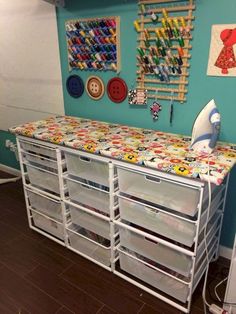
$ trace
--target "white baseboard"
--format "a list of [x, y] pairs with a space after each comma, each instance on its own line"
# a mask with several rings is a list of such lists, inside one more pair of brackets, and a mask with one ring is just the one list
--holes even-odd
[[232, 252], [232, 249], [221, 245], [220, 245], [219, 250], [219, 255], [230, 260], [231, 260], [233, 250]]
[[17, 169], [7, 166], [3, 164], [0, 164], [0, 170], [13, 175], [17, 176], [21, 176], [21, 171]]

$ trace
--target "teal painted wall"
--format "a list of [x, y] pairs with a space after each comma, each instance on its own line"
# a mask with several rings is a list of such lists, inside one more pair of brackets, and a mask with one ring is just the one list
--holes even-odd
[[9, 151], [9, 149], [5, 148], [5, 143], [6, 139], [8, 139], [15, 143], [16, 142], [15, 138], [16, 137], [8, 132], [2, 131], [0, 131], [0, 164], [3, 164], [8, 166], [11, 167], [19, 169], [20, 168], [19, 165], [18, 161], [16, 159], [14, 152]]
[[[153, 122], [148, 107], [144, 108], [128, 106], [127, 100], [120, 104], [112, 103], [106, 95], [99, 101], [95, 101], [89, 98], [85, 92], [81, 98], [75, 100], [69, 96], [65, 88], [65, 83], [69, 74], [67, 60], [67, 54], [64, 22], [69, 19], [117, 15], [121, 16], [121, 60], [122, 68], [120, 77], [125, 79], [129, 88], [134, 84], [136, 67], [136, 39], [137, 35], [133, 27], [133, 22], [137, 17], [137, 2], [130, 0], [123, 1], [97, 0], [80, 1], [74, 0], [66, 0], [66, 8], [60, 8], [57, 13], [59, 38], [64, 94], [65, 108], [66, 114], [131, 125], [155, 129], [159, 129], [163, 131], [190, 135], [193, 122], [196, 116], [201, 109], [211, 98], [215, 99], [222, 116], [221, 140], [236, 142], [235, 118], [236, 114], [236, 98], [235, 94], [236, 78], [232, 77], [219, 78], [206, 76], [211, 30], [212, 24], [226, 24], [235, 23], [236, 0], [196, 0], [197, 9], [195, 13], [196, 18], [194, 23], [195, 27], [192, 44], [193, 45], [187, 102], [183, 104], [175, 103], [173, 126], [169, 126], [169, 102], [161, 102], [163, 108], [158, 122]], [[234, 187], [236, 186], [236, 169], [231, 174], [230, 184], [221, 240], [221, 244], [228, 247], [232, 247], [236, 226], [236, 203]], [[107, 73], [74, 71], [71, 73], [78, 73], [85, 82], [89, 75], [99, 75], [106, 83], [115, 73]]]

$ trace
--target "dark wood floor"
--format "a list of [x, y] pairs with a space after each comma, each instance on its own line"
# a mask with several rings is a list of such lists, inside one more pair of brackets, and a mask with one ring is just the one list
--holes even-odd
[[[180, 312], [114, 275], [52, 241], [29, 229], [27, 219], [21, 181], [0, 185], [0, 314], [69, 314], [73, 313], [86, 314], [111, 314], [116, 313], [133, 314], [137, 313], [142, 314], [174, 314]], [[229, 263], [226, 259], [220, 258], [217, 262], [213, 263], [210, 269], [208, 299], [210, 303], [215, 303], [212, 292], [216, 283], [227, 275]], [[191, 313], [203, 313], [203, 305], [201, 297], [202, 283], [201, 281], [194, 295]], [[223, 296], [224, 286], [218, 291]], [[0, 178], [4, 176], [0, 171]]]

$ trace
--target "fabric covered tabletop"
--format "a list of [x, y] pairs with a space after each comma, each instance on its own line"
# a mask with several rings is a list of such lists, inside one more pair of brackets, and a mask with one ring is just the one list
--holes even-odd
[[[227, 143], [219, 142], [213, 153], [208, 158], [208, 155], [196, 153], [189, 148], [191, 138], [181, 135], [166, 133], [154, 130], [145, 129], [110, 123], [69, 116], [59, 116], [28, 123], [18, 126], [10, 128], [10, 132], [15, 134], [29, 137], [59, 145], [63, 145], [69, 147], [79, 150], [110, 157], [116, 159], [141, 165], [162, 171], [192, 178], [197, 178], [207, 182], [209, 172], [210, 182], [219, 185], [232, 168], [236, 161], [236, 145]], [[210, 167], [210, 172], [208, 169], [208, 162]]]

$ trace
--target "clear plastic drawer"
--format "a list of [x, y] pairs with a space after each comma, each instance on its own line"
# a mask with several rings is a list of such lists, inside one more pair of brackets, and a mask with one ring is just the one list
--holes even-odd
[[84, 228], [89, 230], [107, 239], [111, 238], [110, 237], [110, 222], [102, 219], [92, 214], [86, 212], [78, 208], [71, 205], [69, 205], [69, 208], [71, 216], [71, 220], [73, 224], [79, 225]]
[[192, 265], [192, 260], [191, 256], [186, 255], [178, 251], [157, 242], [155, 242], [147, 237], [131, 231], [125, 228], [119, 226], [120, 232], [120, 244], [125, 247], [144, 256], [183, 275], [187, 277], [189, 276]]
[[120, 250], [119, 249], [120, 265], [121, 269], [134, 276], [138, 278], [156, 288], [168, 294], [182, 302], [186, 302], [189, 292], [189, 286], [186, 284], [158, 270], [157, 268], [147, 264], [140, 260], [132, 257], [132, 255], [126, 253]]
[[36, 145], [38, 144], [22, 141], [20, 141], [20, 144], [21, 148], [27, 152], [31, 153], [44, 157], [48, 158], [52, 158], [56, 160], [56, 152], [55, 148], [48, 147], [43, 145], [44, 144]]
[[72, 179], [66, 179], [67, 183], [69, 194], [70, 199], [77, 202], [82, 204], [89, 208], [90, 206], [92, 210], [96, 209], [101, 212], [109, 214], [109, 193], [105, 191], [101, 191], [93, 188], [89, 186]]
[[50, 219], [51, 218], [47, 218], [44, 216], [34, 212], [32, 212], [33, 221], [35, 226], [58, 238], [62, 240], [64, 239], [64, 229], [62, 224]]
[[135, 172], [130, 171], [122, 168], [118, 168], [118, 172], [119, 186], [121, 192], [131, 195], [136, 197], [171, 209], [182, 213], [188, 215], [194, 216], [198, 208], [200, 196], [200, 190], [193, 188], [160, 178], [153, 176]]
[[72, 154], [65, 152], [65, 156], [67, 165], [68, 172], [73, 175], [87, 180], [92, 181], [105, 186], [109, 186], [109, 170], [108, 163], [103, 162], [89, 158]]
[[34, 192], [34, 191], [27, 190], [26, 189], [29, 200], [30, 206], [34, 209], [41, 212], [46, 215], [59, 221], [62, 222], [62, 211], [61, 202]]
[[53, 171], [57, 172], [58, 167], [57, 165], [57, 161], [52, 159], [47, 158], [37, 155], [30, 154], [26, 153], [23, 153], [23, 162], [25, 162], [25, 161], [37, 166], [42, 167], [42, 168], [51, 171], [55, 170]]
[[50, 173], [50, 172], [35, 168], [29, 165], [26, 165], [27, 173], [28, 171], [29, 180], [31, 184], [40, 188], [44, 190], [47, 190], [53, 192], [57, 194], [60, 194], [59, 182], [58, 175], [54, 173]]
[[119, 197], [120, 218], [132, 223], [152, 231], [176, 241], [184, 244], [191, 247], [193, 243], [196, 231], [196, 226], [195, 224], [177, 217], [171, 216], [155, 209], [144, 205], [135, 201], [129, 200]]
[[107, 240], [102, 243], [104, 244], [98, 243], [98, 241], [99, 237], [95, 234], [78, 226], [72, 225], [68, 231], [69, 240], [70, 244], [71, 247], [80, 253], [84, 254], [89, 257], [107, 266], [110, 266], [111, 253], [111, 249], [110, 242]]

